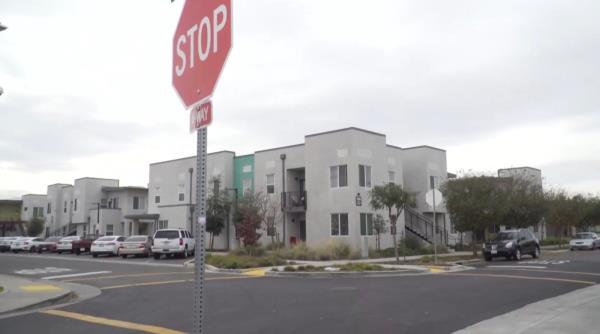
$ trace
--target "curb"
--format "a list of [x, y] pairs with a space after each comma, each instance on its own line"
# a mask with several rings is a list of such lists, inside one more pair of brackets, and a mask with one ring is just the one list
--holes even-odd
[[77, 294], [70, 290], [66, 290], [64, 294], [54, 297], [35, 303], [22, 307], [7, 311], [1, 312], [0, 317], [3, 317], [15, 313], [19, 313], [35, 309], [47, 307], [69, 302], [77, 298]]

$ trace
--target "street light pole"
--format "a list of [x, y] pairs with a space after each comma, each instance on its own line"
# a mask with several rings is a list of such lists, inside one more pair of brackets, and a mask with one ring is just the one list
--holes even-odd
[[192, 191], [193, 173], [194, 169], [190, 167], [188, 170], [189, 174], [189, 204], [190, 224], [190, 231], [192, 235], [194, 234], [194, 230], [193, 215], [194, 209], [192, 203]]

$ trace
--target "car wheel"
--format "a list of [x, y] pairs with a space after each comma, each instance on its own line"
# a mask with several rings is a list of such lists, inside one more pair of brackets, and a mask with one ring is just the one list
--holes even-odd
[[539, 247], [536, 246], [536, 247], [533, 254], [532, 253], [533, 258], [539, 258], [540, 254], [540, 250]]
[[127, 257], [127, 256], [128, 255], [124, 254], [120, 256], [124, 259], [128, 258]]
[[517, 248], [514, 255], [514, 259], [517, 261], [520, 261], [521, 259], [521, 253], [520, 249]]
[[160, 254], [159, 253], [155, 253], [154, 255], [153, 253], [153, 258], [156, 260], [160, 259]]
[[98, 256], [98, 254], [94, 253], [92, 253], [92, 257], [97, 258]]
[[61, 251], [57, 251], [57, 254], [61, 255], [59, 254], [63, 253]]
[[39, 253], [37, 254], [42, 254], [42, 248], [39, 248], [37, 252]]
[[81, 252], [79, 248], [78, 247], [75, 251], [74, 250], [75, 254], [79, 256]]
[[491, 261], [492, 261], [492, 256], [490, 255], [484, 255], [484, 260], [488, 262]]

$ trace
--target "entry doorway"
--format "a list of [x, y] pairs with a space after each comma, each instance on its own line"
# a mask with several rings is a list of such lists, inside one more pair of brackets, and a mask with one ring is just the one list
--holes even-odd
[[304, 242], [306, 241], [306, 221], [304, 220], [300, 220], [299, 224], [300, 240]]

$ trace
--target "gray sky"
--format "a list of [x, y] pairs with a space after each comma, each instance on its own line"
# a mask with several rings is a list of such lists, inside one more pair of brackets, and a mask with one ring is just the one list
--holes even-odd
[[[600, 30], [599, 1], [368, 1], [257, 0], [233, 2], [234, 45], [213, 98], [214, 120], [209, 129], [209, 151], [228, 149], [243, 154], [271, 147], [302, 143], [306, 134], [354, 126], [386, 134], [389, 144], [405, 147], [425, 144], [447, 149], [448, 170], [492, 172], [499, 168], [526, 165], [541, 168], [547, 184], [578, 192], [600, 192]], [[0, 99], [0, 198], [17, 197], [24, 193], [44, 193], [47, 185], [86, 176], [119, 178], [123, 185], [148, 185], [148, 163], [195, 154], [195, 137], [188, 132], [188, 115], [171, 85], [171, 41], [184, 1], [155, 0], [55, 1], [5, 0], [0, 3], [0, 22], [10, 28], [0, 33], [0, 85], [5, 89]]]

